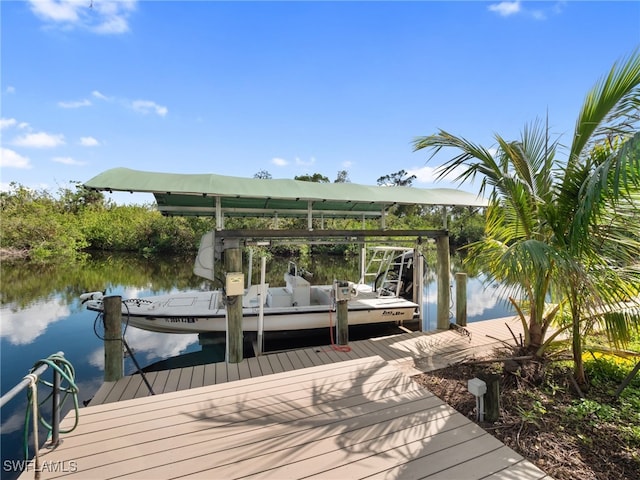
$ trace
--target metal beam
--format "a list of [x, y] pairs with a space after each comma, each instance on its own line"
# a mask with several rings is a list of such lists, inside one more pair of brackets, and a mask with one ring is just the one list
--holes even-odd
[[222, 238], [255, 239], [286, 238], [353, 238], [378, 237], [414, 237], [437, 238], [449, 235], [446, 230], [385, 230], [376, 229], [368, 230], [315, 230], [311, 231], [305, 230], [277, 230], [238, 229], [234, 230], [223, 230], [216, 233], [217, 237]]

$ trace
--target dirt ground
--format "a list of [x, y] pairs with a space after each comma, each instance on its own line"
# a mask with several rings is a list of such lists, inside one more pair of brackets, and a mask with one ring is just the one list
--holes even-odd
[[[467, 390], [467, 380], [484, 374], [500, 373], [500, 419], [494, 423], [478, 422], [483, 428], [557, 480], [640, 480], [640, 446], [617, 425], [614, 418], [609, 421], [602, 421], [582, 406], [591, 404], [581, 402], [570, 382], [566, 370], [554, 369], [539, 363], [529, 363], [521, 369], [511, 363], [507, 372], [501, 363], [483, 364], [471, 364], [467, 362], [443, 369], [415, 376], [415, 380], [471, 420], [476, 421], [476, 399]], [[589, 391], [588, 398], [597, 394]]]

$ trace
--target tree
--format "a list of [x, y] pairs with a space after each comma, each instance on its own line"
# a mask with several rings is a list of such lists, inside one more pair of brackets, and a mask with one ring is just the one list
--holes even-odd
[[[444, 148], [453, 147], [460, 152], [444, 164], [440, 178], [459, 172], [458, 182], [481, 176], [480, 194], [489, 193], [485, 239], [472, 245], [467, 259], [495, 279], [509, 285], [524, 301], [513, 301], [525, 326], [527, 348], [540, 355], [552, 337], [546, 339], [547, 330], [554, 319], [569, 318], [561, 327], [571, 329], [575, 377], [580, 384], [586, 383], [582, 362], [582, 335], [593, 322], [599, 322], [614, 343], [624, 343], [629, 337], [630, 329], [640, 325], [640, 306], [637, 300], [632, 308], [620, 310], [619, 301], [637, 297], [640, 283], [640, 270], [637, 264], [640, 254], [640, 227], [636, 219], [640, 213], [640, 141], [638, 107], [640, 103], [640, 56], [637, 51], [611, 70], [587, 95], [577, 120], [567, 158], [563, 161], [556, 157], [560, 140], [550, 141], [547, 129], [539, 121], [524, 129], [519, 140], [509, 141], [496, 134], [497, 150], [494, 154], [488, 149], [442, 130], [434, 135], [416, 138], [414, 150], [430, 149], [434, 155]], [[545, 308], [545, 298], [552, 298], [554, 306]]]
[[405, 178], [405, 176], [409, 174], [403, 169], [399, 171], [394, 173], [379, 177], [376, 183], [381, 186], [412, 186], [413, 181], [417, 178], [414, 174]]
[[311, 175], [307, 174], [293, 177], [296, 180], [319, 183], [330, 183], [330, 182], [329, 178], [319, 173], [315, 173]]
[[267, 171], [265, 170], [261, 170], [254, 174], [254, 178], [261, 179], [272, 179], [272, 175]]
[[336, 179], [335, 178], [334, 183], [350, 183], [348, 172], [347, 170], [342, 170], [338, 171]]

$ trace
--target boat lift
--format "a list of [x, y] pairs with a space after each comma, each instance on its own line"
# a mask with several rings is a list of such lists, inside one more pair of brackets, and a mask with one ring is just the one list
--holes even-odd
[[[420, 243], [425, 239], [435, 239], [437, 256], [436, 267], [438, 290], [437, 325], [439, 329], [447, 329], [449, 324], [450, 280], [449, 242], [446, 217], [448, 206], [487, 207], [488, 201], [480, 196], [456, 189], [440, 188], [388, 187], [341, 183], [324, 184], [287, 179], [264, 179], [235, 177], [213, 174], [181, 174], [141, 171], [124, 168], [114, 168], [99, 174], [83, 184], [85, 188], [98, 191], [148, 192], [154, 195], [158, 209], [164, 215], [195, 216], [208, 216], [215, 219], [216, 240], [220, 239], [224, 244], [227, 272], [241, 271], [241, 247], [252, 244], [302, 240], [307, 244], [316, 244], [321, 242], [363, 244], [383, 239], [402, 238], [405, 243], [409, 237]], [[396, 205], [440, 206], [443, 212], [443, 228], [439, 230], [388, 230], [385, 219], [387, 214]], [[307, 228], [303, 230], [229, 230], [225, 229], [225, 217], [307, 218]], [[230, 361], [235, 363], [242, 360], [242, 302], [237, 302], [230, 317], [228, 334], [233, 352]], [[362, 219], [362, 230], [325, 230], [325, 218], [357, 218]], [[365, 229], [367, 220], [379, 220], [380, 229]], [[401, 287], [401, 278], [395, 284], [396, 290]], [[415, 264], [421, 269], [422, 261]]]

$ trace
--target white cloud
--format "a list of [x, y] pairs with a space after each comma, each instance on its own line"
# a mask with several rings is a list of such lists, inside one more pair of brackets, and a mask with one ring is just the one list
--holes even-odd
[[106, 101], [109, 101], [109, 98], [101, 93], [100, 91], [95, 90], [93, 91], [92, 92], [92, 96], [99, 99]]
[[499, 14], [500, 15], [505, 17], [513, 15], [519, 13], [521, 10], [521, 5], [519, 0], [514, 1], [505, 1], [489, 5], [488, 9]]
[[418, 167], [411, 169], [407, 169], [407, 176], [416, 175], [416, 181], [420, 183], [434, 183], [436, 175], [434, 167], [422, 166], [424, 167]]
[[466, 169], [463, 167], [457, 168], [440, 179], [439, 176], [442, 170], [442, 166], [432, 167], [424, 166], [422, 167], [417, 167], [406, 170], [408, 175], [415, 175], [417, 183], [430, 183], [447, 182], [456, 184], [459, 182], [455, 179]]
[[546, 20], [548, 17], [548, 13], [556, 15], [561, 14], [567, 1], [561, 1], [551, 4], [551, 2], [542, 2], [543, 8], [533, 9], [525, 8], [523, 3], [519, 0], [514, 1], [505, 1], [498, 3], [493, 3], [487, 7], [490, 11], [494, 12], [501, 16], [506, 17], [518, 14], [528, 16], [536, 20]]
[[302, 160], [298, 157], [296, 157], [295, 160], [296, 165], [305, 166], [311, 166], [316, 163], [314, 162], [316, 161], [314, 157], [311, 157], [309, 161], [304, 161]]
[[58, 22], [75, 22], [79, 20], [78, 9], [82, 6], [77, 2], [71, 2], [63, 0], [30, 0], [31, 8], [32, 12], [37, 16], [43, 19]]
[[51, 148], [66, 144], [65, 143], [63, 134], [50, 134], [43, 132], [37, 133], [29, 133], [16, 138], [12, 143], [13, 145], [25, 147], [38, 148]]
[[104, 34], [119, 34], [129, 31], [128, 20], [129, 14], [135, 10], [136, 4], [136, 0], [120, 0], [118, 1], [102, 1], [94, 3], [94, 8], [98, 11], [102, 18], [99, 24], [94, 27], [94, 32]]
[[60, 163], [65, 165], [80, 166], [86, 165], [86, 162], [79, 161], [74, 159], [71, 157], [54, 157], [52, 160], [57, 163]]
[[64, 28], [80, 28], [100, 34], [120, 34], [129, 31], [128, 18], [135, 9], [137, 0], [102, 0], [93, 2], [72, 0], [29, 0], [32, 12], [44, 21], [52, 25], [58, 25]]
[[345, 161], [342, 163], [342, 167], [346, 169], [347, 169], [353, 166], [353, 162], [351, 161]]
[[17, 124], [17, 121], [13, 118], [0, 118], [0, 129], [3, 129], [11, 127]]
[[8, 94], [14, 94], [16, 91], [15, 87], [11, 86], [7, 86], [5, 92]]
[[3, 168], [9, 168], [28, 169], [32, 168], [29, 158], [20, 155], [16, 152], [10, 149], [0, 147], [0, 166]]
[[81, 137], [80, 141], [80, 145], [88, 147], [99, 146], [100, 142], [96, 139], [94, 137], [88, 136], [90, 137]]
[[75, 101], [71, 101], [67, 102], [63, 101], [58, 102], [58, 106], [62, 108], [72, 109], [73, 108], [87, 107], [92, 105], [92, 103], [87, 99], [82, 99], [84, 100]]
[[280, 158], [276, 157], [271, 160], [271, 163], [277, 166], [282, 167], [286, 166], [289, 162], [287, 160]]
[[155, 113], [160, 116], [163, 117], [167, 115], [168, 111], [167, 107], [162, 106], [152, 101], [144, 100], [136, 100], [131, 103], [131, 107], [136, 111], [143, 114]]

